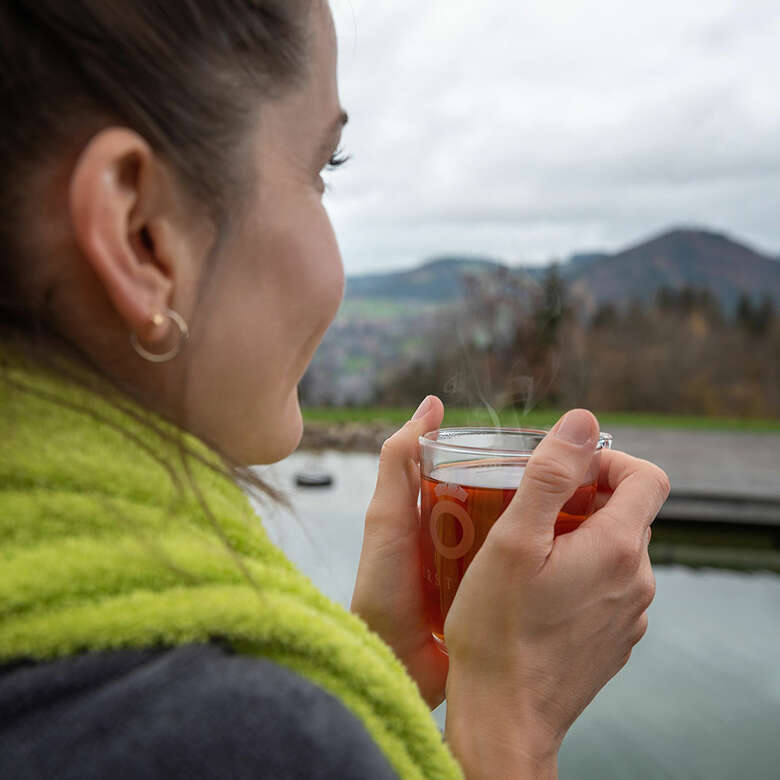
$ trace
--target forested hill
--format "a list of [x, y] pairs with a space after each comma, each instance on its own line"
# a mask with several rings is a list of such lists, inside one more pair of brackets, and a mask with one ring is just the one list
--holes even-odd
[[[758, 252], [743, 243], [720, 233], [694, 229], [675, 229], [613, 254], [593, 252], [576, 254], [559, 266], [559, 272], [568, 284], [570, 292], [582, 298], [594, 308], [601, 303], [620, 304], [637, 299], [650, 302], [660, 288], [682, 289], [688, 287], [709, 289], [726, 309], [733, 309], [742, 293], [759, 300], [767, 296], [780, 304], [780, 261]], [[347, 284], [347, 299], [375, 299], [416, 300], [442, 303], [456, 300], [462, 293], [462, 276], [493, 272], [506, 267], [494, 259], [474, 257], [440, 257], [425, 263], [415, 269], [400, 272], [349, 277]], [[538, 277], [541, 268], [514, 268], [511, 273]]]
[[410, 300], [422, 300], [430, 302], [447, 302], [457, 299], [462, 293], [461, 279], [463, 275], [492, 271], [502, 267], [501, 263], [487, 258], [475, 257], [452, 257], [433, 258], [415, 269], [402, 271], [349, 277], [347, 281], [346, 294], [348, 298], [370, 298]]
[[561, 269], [568, 281], [572, 292], [578, 292], [594, 303], [619, 303], [634, 299], [650, 302], [661, 287], [680, 289], [688, 287], [708, 289], [726, 309], [733, 309], [742, 293], [756, 300], [768, 296], [780, 304], [780, 263], [722, 234], [697, 230], [674, 230], [610, 256], [603, 256], [592, 262], [579, 264], [571, 263]]

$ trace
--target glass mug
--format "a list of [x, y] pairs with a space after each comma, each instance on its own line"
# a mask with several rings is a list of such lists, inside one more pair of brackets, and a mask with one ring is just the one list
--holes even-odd
[[[521, 481], [527, 464], [534, 450], [547, 434], [545, 430], [508, 428], [454, 428], [435, 431], [420, 437], [421, 501], [420, 540], [425, 604], [433, 636], [441, 650], [446, 653], [443, 632], [444, 622], [463, 575], [487, 536], [490, 529], [511, 501]], [[594, 510], [602, 449], [611, 449], [613, 440], [609, 434], [601, 433], [588, 473], [583, 483], [562, 509], [555, 524], [555, 536], [567, 533], [579, 526]]]

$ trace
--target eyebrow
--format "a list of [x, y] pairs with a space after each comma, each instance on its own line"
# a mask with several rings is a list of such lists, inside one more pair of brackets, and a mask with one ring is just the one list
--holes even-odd
[[348, 114], [345, 110], [341, 109], [339, 114], [332, 124], [333, 131], [339, 130], [348, 124], [349, 118]]

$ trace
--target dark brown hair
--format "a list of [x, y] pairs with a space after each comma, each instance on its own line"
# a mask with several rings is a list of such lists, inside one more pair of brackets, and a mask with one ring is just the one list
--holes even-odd
[[[24, 300], [25, 276], [28, 266], [22, 234], [35, 228], [24, 223], [31, 210], [25, 199], [31, 175], [49, 158], [90, 137], [103, 126], [118, 123], [137, 131], [174, 170], [186, 190], [209, 210], [219, 237], [249, 185], [242, 171], [243, 150], [260, 101], [282, 94], [304, 77], [307, 67], [311, 0], [134, 0], [130, 3], [101, 0], [7, 0], [0, 5], [0, 263], [0, 339], [24, 341], [29, 347], [27, 355], [62, 371], [61, 352], [94, 369], [83, 354], [54, 330], [46, 306], [54, 291], [48, 288], [38, 301]], [[274, 493], [248, 469], [233, 462], [215, 447], [225, 463], [224, 474], [266, 495]], [[109, 399], [128, 390], [94, 371], [92, 375], [79, 372], [72, 377]], [[178, 439], [185, 468], [187, 457], [198, 457]]]

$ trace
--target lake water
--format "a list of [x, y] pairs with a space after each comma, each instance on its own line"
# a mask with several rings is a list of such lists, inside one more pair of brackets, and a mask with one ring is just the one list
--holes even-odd
[[[780, 779], [780, 577], [769, 573], [741, 574], [715, 570], [694, 571], [678, 567], [656, 567], [657, 595], [649, 611], [649, 631], [634, 651], [629, 663], [600, 693], [569, 731], [560, 753], [560, 777], [564, 780], [657, 780], [664, 778], [715, 780]], [[271, 536], [322, 591], [345, 606], [349, 605], [362, 541], [363, 514], [374, 489], [377, 458], [371, 455], [328, 453], [315, 456], [300, 453], [260, 473], [291, 496], [297, 516], [264, 506], [258, 509]], [[326, 470], [337, 478], [333, 489], [303, 490], [294, 487], [293, 474], [302, 469]], [[441, 726], [444, 718], [444, 705], [433, 714]]]

